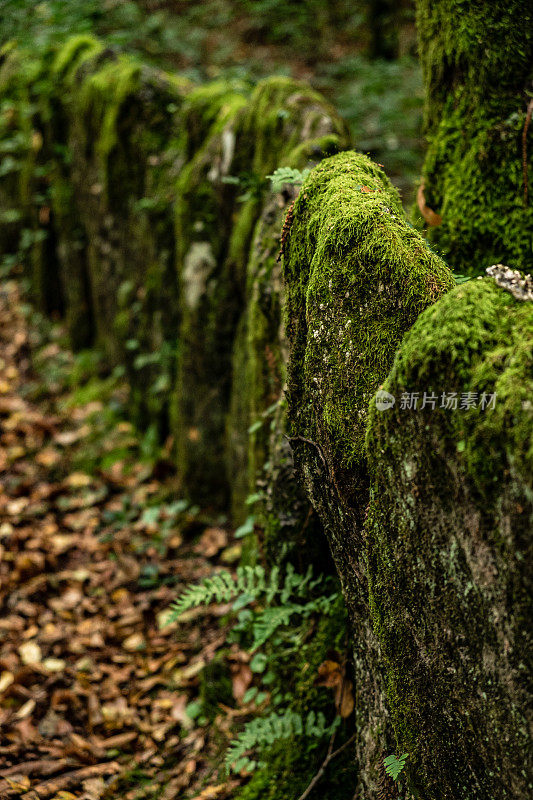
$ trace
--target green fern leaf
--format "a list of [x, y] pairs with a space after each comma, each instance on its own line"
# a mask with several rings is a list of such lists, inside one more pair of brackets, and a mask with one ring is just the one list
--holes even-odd
[[289, 709], [281, 714], [274, 712], [267, 716], [254, 719], [246, 724], [244, 729], [231, 744], [226, 754], [225, 760], [226, 770], [238, 772], [243, 763], [243, 759], [246, 759], [246, 767], [250, 772], [258, 763], [248, 759], [247, 752], [256, 748], [265, 748], [282, 739], [289, 739], [295, 736], [305, 735], [309, 737], [321, 738], [330, 735], [339, 722], [338, 717], [332, 725], [327, 726], [323, 713], [316, 715], [314, 711], [310, 712], [305, 720], [297, 713]]
[[395, 782], [404, 768], [409, 754], [405, 753], [398, 757], [393, 754], [386, 757], [383, 761], [386, 772]]

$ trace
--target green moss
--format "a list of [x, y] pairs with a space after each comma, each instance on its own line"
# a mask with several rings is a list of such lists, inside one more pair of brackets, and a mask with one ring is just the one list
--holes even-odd
[[[254, 174], [262, 178], [280, 166], [302, 167], [310, 157], [315, 161], [326, 155], [345, 148], [349, 138], [346, 127], [334, 110], [319, 93], [312, 90], [307, 84], [283, 77], [273, 77], [261, 81], [254, 90], [242, 127], [242, 143], [239, 149], [240, 157], [250, 164]], [[327, 148], [324, 152], [321, 145]]]
[[319, 441], [335, 461], [336, 469], [361, 468], [364, 462], [364, 431], [368, 402], [390, 368], [399, 340], [424, 308], [454, 284], [447, 268], [405, 220], [398, 195], [379, 168], [366, 157], [352, 152], [338, 155], [324, 161], [311, 172], [296, 201], [284, 262], [284, 270], [289, 292], [288, 313], [291, 356], [289, 375], [290, 412], [295, 433]]
[[347, 152], [322, 161], [304, 182], [284, 229], [284, 273], [287, 290], [287, 327], [289, 347], [288, 380], [288, 415], [293, 453], [310, 498], [323, 523], [348, 610], [353, 640], [358, 734], [355, 757], [359, 765], [358, 790], [368, 797], [377, 792], [378, 763], [395, 745], [383, 705], [383, 688], [375, 635], [370, 622], [363, 527], [369, 492], [365, 430], [370, 399], [386, 377], [403, 336], [423, 310], [455, 285], [450, 271], [406, 220], [397, 194], [380, 168], [362, 154]]
[[531, 144], [526, 145], [526, 168], [523, 164], [523, 136], [533, 57], [533, 21], [530, 4], [525, 0], [515, 0], [504, 7], [494, 4], [419, 0], [417, 5], [420, 48], [426, 94], [425, 119], [429, 144], [422, 177], [427, 205], [442, 216], [442, 225], [427, 229], [427, 236], [444, 254], [455, 270], [473, 275], [480, 274], [492, 263], [503, 263], [528, 272], [533, 268], [533, 205], [530, 197], [525, 200], [524, 169], [531, 171]]
[[68, 86], [72, 81], [76, 71], [79, 67], [86, 59], [93, 58], [103, 50], [103, 45], [93, 36], [86, 34], [82, 34], [77, 36], [73, 36], [66, 41], [56, 54], [51, 67], [51, 73], [54, 79], [59, 82], [65, 82]]
[[[366, 443], [371, 477], [372, 499], [365, 535], [371, 616], [380, 644], [388, 700], [399, 750], [409, 751], [410, 779], [420, 796], [439, 799], [461, 797], [475, 798], [526, 796], [531, 779], [525, 713], [529, 700], [522, 678], [531, 609], [527, 574], [533, 511], [533, 446], [531, 442], [533, 374], [533, 304], [516, 300], [488, 277], [459, 286], [422, 314], [402, 342], [384, 388], [396, 398], [395, 408], [383, 411], [371, 407]], [[419, 391], [419, 410], [401, 409], [401, 394]], [[442, 408], [442, 393], [458, 393], [458, 410]], [[473, 392], [476, 408], [460, 409], [462, 393]], [[424, 392], [436, 396], [436, 408], [420, 406]], [[496, 394], [495, 406], [482, 409], [482, 395]]]
[[[94, 137], [90, 147], [95, 147], [103, 165], [118, 142], [118, 120], [122, 105], [138, 91], [141, 68], [141, 64], [131, 57], [122, 55], [105, 63], [96, 71], [87, 76], [78, 89], [80, 94], [76, 104], [88, 125], [87, 137]], [[104, 175], [108, 175], [104, 165]]]
[[[67, 167], [59, 171], [56, 187], [61, 179], [71, 187], [72, 202], [61, 208], [59, 204], [63, 191], [56, 191], [58, 224], [63, 250], [83, 249], [88, 282], [71, 282], [67, 315], [79, 316], [83, 313], [79, 298], [90, 296], [96, 337], [111, 362], [125, 364], [131, 389], [131, 410], [135, 421], [142, 427], [156, 423], [163, 437], [168, 430], [167, 398], [174, 371], [171, 353], [175, 347], [179, 311], [174, 267], [175, 249], [173, 202], [176, 169], [183, 163], [180, 110], [190, 82], [147, 67], [134, 58], [103, 50], [85, 37], [77, 38], [57, 56], [55, 68], [65, 84], [57, 89], [53, 117], [56, 124], [51, 136], [64, 142], [69, 154]], [[127, 307], [119, 302], [121, 286], [127, 281], [132, 285]], [[82, 287], [78, 298], [72, 290], [78, 285]]]

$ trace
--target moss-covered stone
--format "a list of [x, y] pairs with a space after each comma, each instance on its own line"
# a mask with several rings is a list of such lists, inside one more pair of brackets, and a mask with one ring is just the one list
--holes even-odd
[[53, 257], [54, 245], [50, 209], [48, 163], [50, 152], [43, 134], [43, 118], [40, 103], [41, 95], [48, 96], [49, 86], [46, 80], [46, 66], [45, 61], [18, 50], [14, 44], [6, 44], [0, 54], [0, 95], [1, 101], [0, 138], [3, 157], [0, 178], [0, 209], [2, 222], [0, 236], [0, 244], [3, 255], [24, 263], [25, 271], [35, 303], [45, 313], [55, 313], [62, 311], [62, 298]]
[[326, 160], [313, 170], [296, 200], [285, 252], [284, 273], [288, 288], [288, 328], [291, 351], [289, 373], [289, 403], [294, 435], [320, 441], [327, 461], [334, 460], [339, 478], [343, 472], [365, 474], [364, 432], [369, 400], [390, 368], [399, 341], [421, 311], [454, 284], [447, 268], [405, 219], [397, 192], [387, 180], [382, 170], [365, 156], [350, 152]]
[[387, 748], [393, 746], [378, 664], [378, 644], [370, 623], [363, 526], [369, 492], [365, 444], [365, 430], [370, 399], [384, 380], [392, 364], [398, 344], [422, 310], [442, 296], [455, 283], [448, 269], [406, 220], [398, 196], [381, 169], [363, 155], [348, 151], [323, 161], [311, 173], [303, 185], [285, 228], [284, 273], [287, 286], [287, 325], [289, 346], [288, 387], [288, 410], [292, 448], [311, 499], [322, 520], [341, 581], [353, 631], [358, 735], [356, 748], [362, 795], [371, 797], [377, 786], [379, 762]]
[[527, 170], [531, 183], [532, 163], [531, 126], [526, 137], [526, 114], [532, 77], [533, 51], [533, 14], [529, 0], [515, 0], [504, 5], [490, 2], [465, 3], [460, 0], [417, 0], [417, 15], [420, 49], [426, 95], [425, 113], [428, 148], [422, 176], [425, 203], [442, 217], [442, 224], [427, 229], [427, 236], [443, 253], [455, 270], [474, 275], [481, 274], [489, 264], [501, 262], [530, 273], [533, 268], [533, 197], [524, 193]]
[[209, 93], [199, 89], [201, 103], [189, 101], [193, 114], [210, 123], [204, 140], [194, 156], [185, 166], [178, 180], [176, 214], [178, 279], [182, 298], [177, 373], [172, 425], [176, 440], [178, 468], [188, 493], [198, 501], [223, 508], [228, 502], [228, 477], [225, 470], [225, 445], [224, 434], [231, 375], [231, 352], [242, 296], [238, 293], [235, 278], [223, 270], [233, 223], [237, 188], [225, 181], [233, 169], [238, 124], [246, 99], [242, 91], [231, 91], [217, 83], [211, 98], [215, 109], [210, 113], [206, 110]]
[[280, 264], [281, 229], [287, 210], [297, 195], [298, 187], [288, 186], [282, 192], [272, 195], [266, 202], [255, 229], [247, 269], [246, 302], [234, 348], [232, 390], [230, 412], [228, 416], [228, 453], [232, 483], [232, 516], [240, 523], [248, 510], [244, 503], [248, 495], [258, 493], [259, 498], [253, 508], [258, 526], [262, 532], [260, 549], [269, 564], [291, 561], [302, 573], [310, 563], [325, 571], [331, 568], [327, 544], [317, 517], [295, 473], [291, 448], [286, 437], [286, 402], [284, 397], [288, 348], [285, 332], [284, 315], [285, 296]]
[[[533, 782], [527, 715], [531, 700], [527, 677], [531, 672], [531, 531], [533, 527], [533, 406], [533, 302], [517, 300], [488, 277], [456, 288], [421, 316], [404, 339], [383, 388], [397, 398], [393, 408], [381, 411], [372, 406], [366, 442], [373, 490], [366, 536], [371, 617], [379, 643], [388, 701], [398, 749], [409, 753], [409, 777], [416, 795], [428, 800], [514, 798], [529, 796]], [[418, 409], [401, 408], [402, 393], [419, 392]], [[443, 407], [442, 393], [457, 392], [457, 409]], [[468, 391], [477, 407], [463, 408]], [[434, 398], [423, 409], [423, 392]]]
[[[72, 187], [76, 211], [85, 239], [85, 254], [96, 338], [112, 362], [125, 364], [131, 388], [131, 406], [135, 421], [142, 426], [155, 425], [163, 435], [168, 429], [166, 406], [173, 375], [179, 311], [177, 283], [174, 270], [175, 244], [173, 209], [175, 177], [182, 164], [179, 113], [189, 82], [147, 67], [134, 59], [82, 41], [75, 48], [70, 41], [63, 47], [77, 59], [73, 64], [60, 50], [54, 64], [56, 73], [63, 76], [63, 108], [70, 161], [68, 183]], [[59, 224], [62, 232], [69, 227]]]
[[[253, 483], [253, 479], [235, 480], [235, 470], [239, 475], [248, 474], [250, 450], [241, 440], [252, 423], [262, 387], [253, 385], [247, 372], [258, 355], [249, 341], [263, 332], [251, 330], [248, 309], [252, 278], [247, 274], [255, 225], [263, 213], [268, 174], [283, 164], [300, 167], [346, 145], [347, 137], [344, 125], [320, 96], [299, 82], [278, 78], [261, 81], [248, 99], [243, 88], [219, 84], [193, 92], [187, 101], [194, 138], [203, 125], [210, 127], [202, 146], [183, 171], [179, 181], [177, 209], [178, 252], [178, 272], [184, 300], [181, 327], [173, 427], [176, 433], [179, 471], [189, 492], [199, 501], [227, 505], [231, 486], [237, 485], [240, 505], [245, 484]], [[269, 217], [268, 242], [260, 246], [275, 261], [282, 214], [280, 207], [276, 218]], [[261, 357], [267, 344], [278, 350], [277, 329], [271, 342], [260, 342]], [[259, 400], [262, 413], [271, 403], [270, 395]], [[235, 449], [228, 454], [227, 430]], [[232, 381], [232, 364], [240, 370]], [[230, 418], [238, 410], [238, 421]], [[277, 246], [272, 249], [272, 232]], [[211, 99], [213, 111], [206, 111]], [[275, 377], [281, 387], [281, 376]]]

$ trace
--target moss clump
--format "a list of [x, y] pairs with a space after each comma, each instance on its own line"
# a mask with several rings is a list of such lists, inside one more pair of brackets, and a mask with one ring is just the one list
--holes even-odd
[[199, 696], [202, 710], [202, 714], [212, 721], [215, 717], [221, 711], [220, 706], [221, 703], [231, 707], [234, 701], [231, 676], [230, 670], [223, 652], [218, 654], [215, 658], [207, 664], [200, 674]]
[[428, 147], [422, 178], [426, 204], [442, 216], [442, 224], [427, 229], [427, 238], [442, 251], [454, 269], [472, 275], [481, 274], [488, 265], [501, 262], [527, 272], [533, 270], [533, 197], [525, 197], [524, 172], [531, 169], [531, 126], [523, 164], [523, 140], [533, 59], [533, 15], [528, 0], [514, 0], [503, 7], [499, 4], [418, 0], [417, 9], [420, 50], [426, 90], [425, 112]]
[[[382, 412], [372, 406], [366, 442], [371, 476], [372, 500], [366, 531], [370, 610], [381, 651], [380, 668], [384, 671], [388, 701], [399, 749], [409, 752], [409, 776], [419, 795], [432, 800], [466, 797], [477, 800], [526, 797], [533, 779], [525, 714], [531, 700], [526, 683], [531, 595], [528, 586], [532, 558], [530, 536], [533, 523], [533, 448], [531, 438], [533, 415], [533, 303], [518, 301], [488, 278], [461, 285], [422, 314], [402, 343], [384, 388], [397, 399], [394, 408]], [[401, 393], [420, 392], [418, 410], [402, 409]], [[442, 393], [458, 393], [458, 409], [442, 407]], [[461, 399], [470, 391], [477, 407], [461, 408]], [[424, 391], [437, 403], [421, 408]], [[485, 407], [495, 393], [495, 406]]]
[[[163, 437], [168, 430], [167, 397], [173, 377], [178, 308], [174, 268], [175, 240], [173, 209], [175, 172], [180, 163], [180, 108], [189, 87], [188, 82], [150, 68], [135, 59], [104, 49], [80, 36], [76, 41], [68, 41], [56, 56], [53, 70], [61, 79], [54, 97], [52, 136], [69, 150], [68, 163], [60, 170], [54, 186], [60, 237], [59, 252], [78, 253], [85, 262], [86, 281], [65, 281], [70, 295], [66, 315], [80, 314], [80, 298], [90, 296], [95, 338], [112, 362], [125, 364], [131, 389], [130, 405], [134, 421], [141, 426], [154, 425]], [[61, 182], [70, 189], [71, 201], [60, 204]], [[77, 297], [72, 287], [82, 285]]]
[[289, 374], [289, 403], [294, 433], [317, 441], [335, 464], [335, 471], [364, 469], [364, 431], [369, 401], [390, 368], [399, 341], [421, 311], [454, 284], [447, 268], [405, 219], [397, 192], [388, 181], [382, 170], [363, 155], [349, 152], [327, 159], [314, 169], [302, 188], [294, 207], [294, 217], [285, 254], [284, 271], [288, 289], [288, 326], [291, 351]]

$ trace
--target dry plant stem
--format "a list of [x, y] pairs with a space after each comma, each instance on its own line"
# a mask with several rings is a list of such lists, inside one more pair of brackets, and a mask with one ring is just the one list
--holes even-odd
[[[326, 757], [319, 770], [298, 800], [305, 800], [322, 776], [329, 763], [347, 747], [355, 737], [354, 733], [343, 745], [333, 752], [333, 746], [336, 734], [336, 729], [334, 729], [331, 735], [329, 743]], [[343, 699], [346, 683], [346, 676], [344, 671], [337, 711], [339, 713], [342, 706]]]
[[329, 763], [348, 747], [356, 737], [355, 733], [340, 747], [331, 753], [335, 731], [331, 738], [327, 756], [316, 775], [312, 780], [307, 788], [297, 800], [306, 800], [312, 790], [324, 773]]
[[522, 146], [523, 168], [524, 201], [524, 205], [527, 206], [528, 202], [528, 175], [527, 152], [527, 138], [528, 130], [533, 112], [533, 99], [531, 99], [528, 105], [527, 109], [525, 122], [522, 135]]
[[115, 762], [108, 762], [103, 764], [88, 766], [72, 772], [67, 773], [55, 779], [41, 783], [22, 796], [22, 800], [35, 800], [35, 798], [47, 798], [71, 787], [76, 785], [82, 780], [108, 774], [117, 774], [120, 770], [119, 765]]

